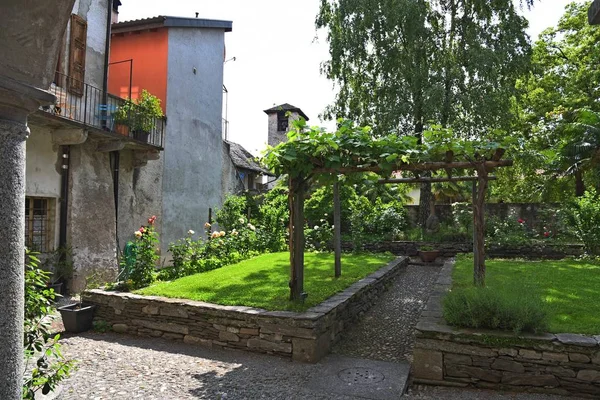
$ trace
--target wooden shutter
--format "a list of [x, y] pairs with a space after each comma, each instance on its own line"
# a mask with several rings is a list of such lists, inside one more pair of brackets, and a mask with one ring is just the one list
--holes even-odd
[[73, 94], [81, 96], [83, 94], [85, 71], [86, 45], [87, 31], [87, 22], [82, 18], [76, 14], [72, 14], [71, 19], [69, 65], [69, 80], [68, 91]]

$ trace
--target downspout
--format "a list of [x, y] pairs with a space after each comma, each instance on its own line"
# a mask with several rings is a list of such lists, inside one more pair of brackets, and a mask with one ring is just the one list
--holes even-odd
[[[59, 232], [59, 249], [67, 249], [67, 218], [69, 194], [69, 178], [70, 156], [70, 146], [66, 145], [61, 147], [61, 156], [62, 160], [61, 165], [61, 194], [60, 209]], [[61, 250], [61, 259], [66, 256], [65, 252]]]
[[[115, 209], [115, 240], [117, 251], [117, 262], [120, 262], [120, 245], [118, 232], [119, 210], [119, 179], [120, 157], [120, 151], [114, 151], [110, 153], [110, 165], [112, 170], [113, 190]], [[107, 0], [107, 16], [106, 29], [105, 52], [104, 68], [103, 87], [103, 104], [108, 104], [108, 71], [110, 51], [111, 28], [112, 20], [113, 0]], [[106, 124], [106, 118], [103, 118], [103, 124]]]

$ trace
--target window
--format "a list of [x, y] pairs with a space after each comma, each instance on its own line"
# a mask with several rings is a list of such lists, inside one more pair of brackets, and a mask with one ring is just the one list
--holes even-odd
[[283, 132], [287, 131], [288, 127], [288, 118], [285, 111], [279, 111], [277, 114], [277, 129], [279, 132]]
[[51, 206], [54, 199], [30, 197], [26, 197], [25, 210], [25, 242], [27, 247], [38, 252], [45, 252], [50, 251], [52, 246], [51, 239], [53, 231], [52, 216], [52, 210]]

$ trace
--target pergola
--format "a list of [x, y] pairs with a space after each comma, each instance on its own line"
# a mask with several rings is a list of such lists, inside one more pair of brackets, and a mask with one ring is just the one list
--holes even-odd
[[[445, 161], [412, 163], [400, 162], [395, 165], [394, 171], [409, 171], [415, 174], [415, 178], [380, 179], [378, 183], [387, 184], [473, 181], [473, 193], [472, 197], [474, 230], [473, 239], [474, 269], [474, 283], [479, 286], [485, 286], [485, 253], [484, 230], [485, 214], [484, 205], [488, 182], [496, 177], [489, 174], [496, 168], [513, 165], [513, 160], [502, 160], [505, 150], [498, 147], [490, 157], [479, 156], [469, 161], [454, 161], [452, 152], [446, 152]], [[367, 172], [383, 172], [382, 168], [377, 165], [327, 168], [316, 166], [309, 175], [297, 175], [289, 178], [289, 202], [290, 216], [289, 227], [290, 235], [289, 239], [290, 261], [290, 300], [303, 300], [306, 295], [303, 288], [304, 280], [304, 249], [305, 245], [304, 228], [304, 201], [309, 179], [320, 174], [333, 174], [335, 177], [333, 185], [334, 199], [334, 228], [335, 276], [339, 277], [341, 273], [341, 217], [338, 175], [345, 174]], [[452, 171], [456, 169], [467, 169], [475, 172], [475, 176], [452, 176]], [[428, 177], [419, 175], [434, 171], [446, 171], [446, 177]]]

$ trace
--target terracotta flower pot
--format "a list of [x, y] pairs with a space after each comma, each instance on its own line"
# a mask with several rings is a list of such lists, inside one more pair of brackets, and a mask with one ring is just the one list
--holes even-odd
[[433, 262], [438, 258], [439, 254], [439, 250], [428, 250], [430, 251], [419, 250], [419, 256], [423, 262], [427, 262], [428, 263]]

